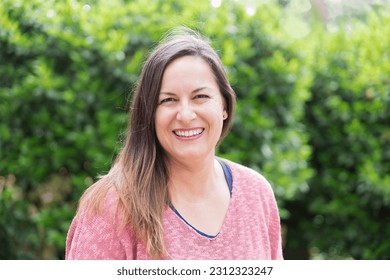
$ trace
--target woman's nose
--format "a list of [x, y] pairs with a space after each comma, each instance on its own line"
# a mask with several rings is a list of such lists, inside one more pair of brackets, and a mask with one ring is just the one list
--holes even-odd
[[185, 123], [188, 123], [196, 118], [196, 114], [190, 104], [181, 104], [178, 110], [177, 115], [177, 120], [181, 121]]

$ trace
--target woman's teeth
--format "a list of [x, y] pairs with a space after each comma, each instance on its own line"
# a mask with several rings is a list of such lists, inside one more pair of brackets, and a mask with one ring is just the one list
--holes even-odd
[[198, 135], [202, 133], [204, 129], [195, 129], [193, 130], [175, 130], [174, 132], [177, 136], [182, 137], [192, 137]]

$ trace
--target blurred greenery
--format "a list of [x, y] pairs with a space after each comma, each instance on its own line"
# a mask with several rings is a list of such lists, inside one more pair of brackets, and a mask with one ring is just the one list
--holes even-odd
[[237, 110], [231, 133], [218, 148], [219, 155], [244, 164], [261, 172], [272, 183], [279, 205], [282, 219], [285, 259], [390, 259], [390, 253], [390, 143], [390, 7], [386, 1], [378, 1], [353, 12], [332, 14], [325, 1], [234, 1], [134, 0], [90, 1], [62, 0], [0, 0], [0, 201], [0, 259], [63, 259], [67, 230], [74, 215], [80, 195], [101, 174], [107, 172], [119, 148], [127, 123], [127, 101], [135, 84], [144, 59], [166, 31], [179, 24], [196, 29], [208, 37], [221, 56], [238, 99]]

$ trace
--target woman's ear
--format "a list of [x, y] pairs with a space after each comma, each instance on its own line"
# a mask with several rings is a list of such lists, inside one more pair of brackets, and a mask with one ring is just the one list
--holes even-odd
[[224, 109], [223, 114], [223, 120], [226, 120], [228, 118], [228, 114], [226, 110], [227, 109]]

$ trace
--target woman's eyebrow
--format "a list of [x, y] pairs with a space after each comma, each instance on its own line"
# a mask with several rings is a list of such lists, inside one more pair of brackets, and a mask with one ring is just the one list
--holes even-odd
[[[204, 87], [200, 87], [195, 89], [191, 92], [192, 94], [197, 93], [204, 90], [210, 90], [210, 88], [206, 86], [202, 86]], [[160, 94], [161, 95], [165, 94], [163, 95], [174, 96], [178, 95], [172, 92], [166, 91], [161, 91]]]
[[192, 91], [193, 95], [195, 93], [197, 93], [204, 90], [211, 89], [209, 87], [203, 86], [205, 87], [201, 87], [196, 89]]
[[160, 94], [161, 95], [176, 96], [176, 94], [171, 92], [169, 92], [161, 91]]

